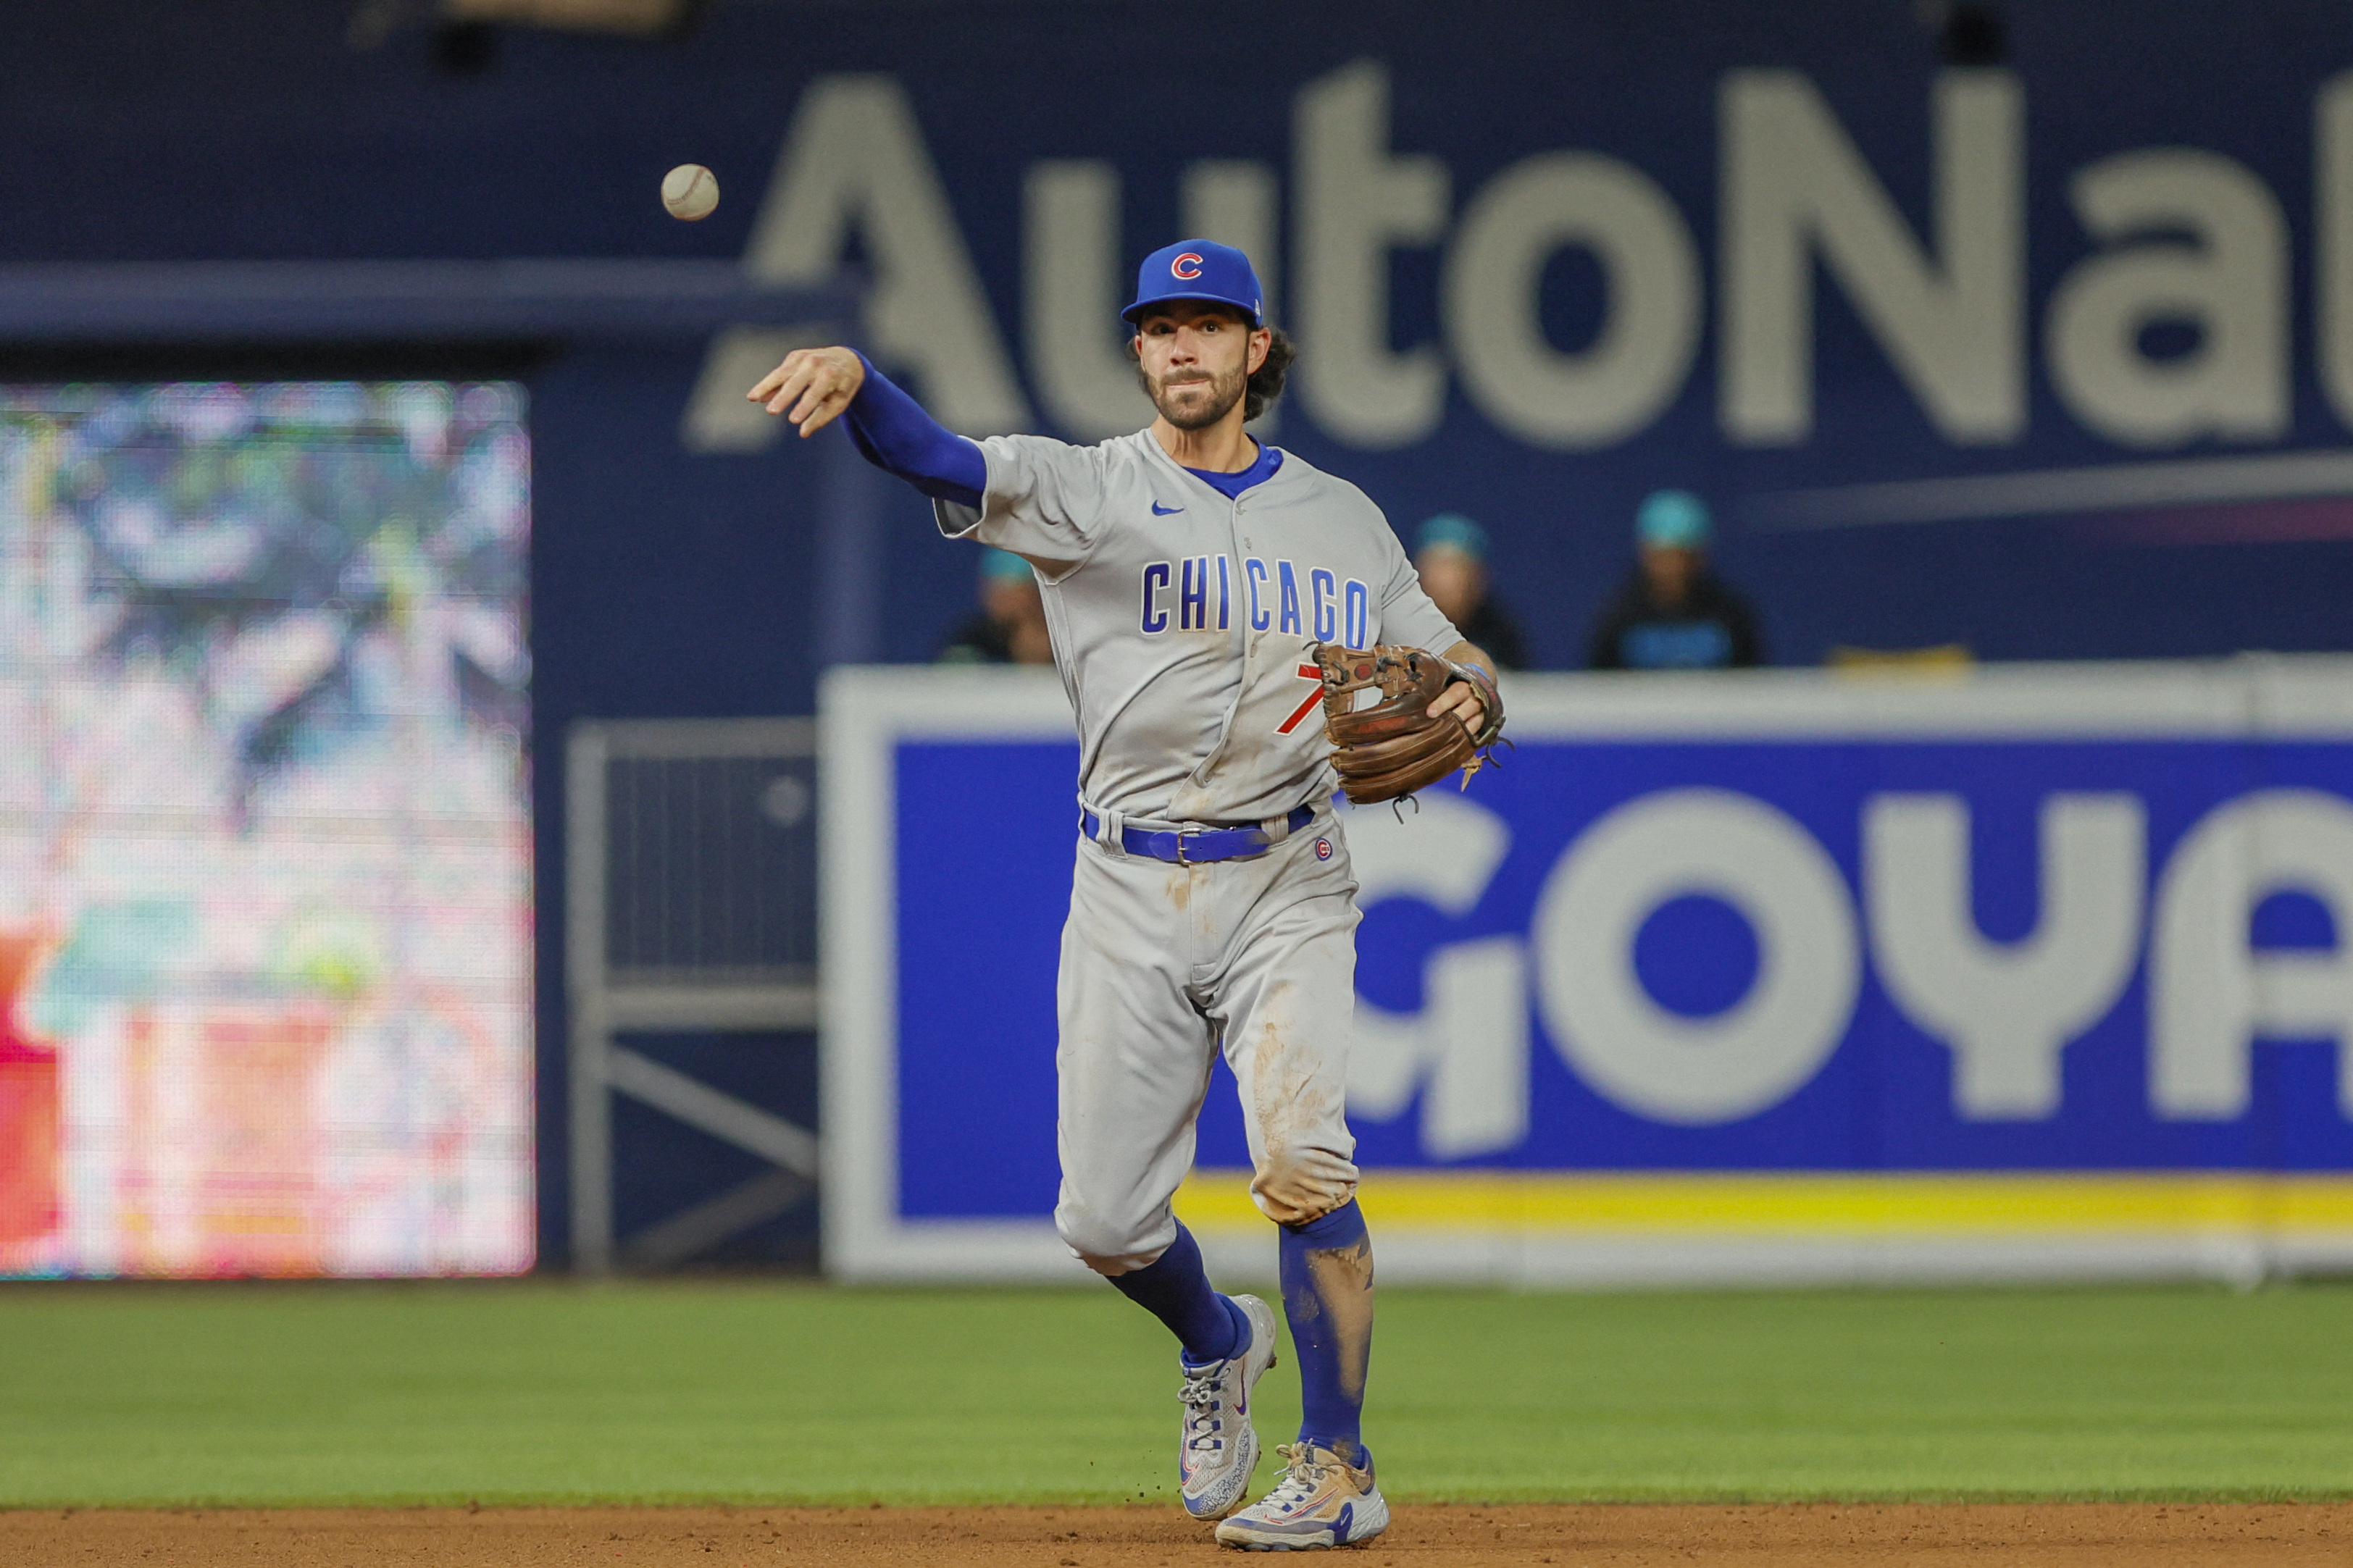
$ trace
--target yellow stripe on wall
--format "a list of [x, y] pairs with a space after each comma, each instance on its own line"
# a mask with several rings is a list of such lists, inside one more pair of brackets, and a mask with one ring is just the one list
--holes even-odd
[[[2256, 1173], [1589, 1173], [1368, 1170], [1362, 1173], [1358, 1197], [1369, 1223], [1400, 1228], [1487, 1233], [1553, 1232], [1763, 1234], [1829, 1237], [1979, 1234], [2259, 1231], [2353, 1232], [2353, 1175], [2273, 1176]], [[1197, 1231], [1262, 1229], [1268, 1223], [1250, 1201], [1246, 1169], [1195, 1170], [1176, 1195], [1177, 1213]]]

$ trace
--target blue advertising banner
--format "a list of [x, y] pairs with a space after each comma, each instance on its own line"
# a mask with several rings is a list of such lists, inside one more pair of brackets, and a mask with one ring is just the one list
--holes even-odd
[[[1348, 1105], [1389, 1272], [1582, 1279], [2261, 1270], [2353, 1254], [2353, 954], [2339, 944], [2353, 912], [2353, 663], [2252, 659], [2216, 666], [2031, 667], [1929, 683], [1776, 674], [1667, 681], [1524, 678], [1510, 689], [1519, 750], [1464, 792], [1431, 791], [1412, 809], [1340, 812], [1365, 910]], [[859, 671], [835, 676], [827, 705], [828, 1252], [845, 1274], [1057, 1274], [1071, 1265], [1054, 1241], [1054, 966], [1069, 893], [1076, 758], [1060, 687], [1019, 675]], [[1250, 1209], [1240, 1117], [1221, 1068], [1203, 1115], [1198, 1168], [1180, 1201], [1195, 1227], [1242, 1256], [1271, 1229]]]
[[[1164, 76], [1166, 17], [1130, 5], [798, 16], [790, 50], [761, 51], [749, 17], [728, 16], [739, 50], [665, 129], [692, 127], [732, 195], [694, 241], [733, 245], [753, 276], [788, 286], [869, 285], [865, 346], [953, 426], [1100, 439], [1148, 419], [1115, 320], [1144, 255], [1183, 235], [1205, 235], [1250, 250], [1301, 359], [1265, 436], [1363, 486], [1407, 534], [1436, 512], [1468, 512], [1491, 532], [1496, 577], [1540, 668], [1583, 667], [1598, 610], [1628, 574], [1634, 509], [1655, 488], [1687, 488], [1715, 510], [1716, 564], [1757, 602], [1770, 660], [1816, 664], [1834, 648], [1965, 644], [1983, 658], [2088, 658], [2339, 647], [2353, 551], [2353, 32], [2327, 6], [2196, 1], [2132, 13], [2090, 4], [2012, 8], [2000, 37], [1956, 49], [1915, 7], [1842, 0], [1785, 13], [1717, 0], [1652, 5], [1198, 6], [1187, 29], [1233, 42], [1230, 70]], [[932, 548], [915, 503], [888, 550], [890, 657], [928, 657], [971, 588], [970, 555]], [[714, 458], [776, 440], [738, 384], [776, 343], [752, 328], [714, 342], [686, 430]]]

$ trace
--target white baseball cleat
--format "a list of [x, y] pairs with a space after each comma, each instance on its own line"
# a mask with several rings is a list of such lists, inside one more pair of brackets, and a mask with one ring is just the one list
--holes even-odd
[[1301, 1443], [1277, 1448], [1289, 1464], [1287, 1474], [1263, 1500], [1220, 1522], [1215, 1534], [1220, 1544], [1255, 1551], [1310, 1550], [1356, 1544], [1376, 1537], [1388, 1527], [1388, 1511], [1369, 1463], [1362, 1470], [1351, 1467], [1332, 1451]]
[[1231, 1298], [1246, 1315], [1251, 1331], [1249, 1343], [1234, 1356], [1198, 1368], [1185, 1366], [1181, 1396], [1185, 1408], [1180, 1437], [1180, 1478], [1183, 1503], [1189, 1514], [1202, 1520], [1221, 1520], [1241, 1505], [1259, 1458], [1259, 1445], [1250, 1415], [1250, 1397], [1256, 1383], [1276, 1362], [1276, 1325], [1270, 1307], [1256, 1296], [1242, 1294]]

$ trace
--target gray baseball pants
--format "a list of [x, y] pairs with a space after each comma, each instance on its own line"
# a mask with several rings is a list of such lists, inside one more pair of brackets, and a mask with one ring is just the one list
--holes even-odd
[[1252, 1167], [1251, 1197], [1261, 1211], [1281, 1225], [1308, 1222], [1346, 1204], [1355, 1193], [1354, 1140], [1345, 1121], [1345, 1084], [1354, 1004], [1356, 885], [1344, 840], [1328, 810], [1260, 858], [1193, 866], [1169, 864], [1082, 838], [1059, 967], [1058, 1143], [1062, 1176], [1055, 1217], [1058, 1233], [1086, 1265], [1107, 1276], [1149, 1266], [1176, 1240], [1172, 1198], [1195, 1161], [1196, 1121], [1220, 1046], [1238, 1082]]

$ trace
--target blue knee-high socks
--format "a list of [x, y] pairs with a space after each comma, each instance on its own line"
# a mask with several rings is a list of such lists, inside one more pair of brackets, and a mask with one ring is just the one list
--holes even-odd
[[1211, 1288], [1197, 1241], [1179, 1222], [1175, 1241], [1155, 1262], [1144, 1268], [1108, 1277], [1113, 1287], [1160, 1319], [1179, 1339], [1186, 1363], [1198, 1366], [1235, 1355], [1248, 1347], [1250, 1331], [1247, 1317], [1235, 1303]]
[[1282, 1227], [1280, 1245], [1280, 1277], [1284, 1305], [1300, 1365], [1303, 1393], [1302, 1442], [1332, 1450], [1360, 1468], [1367, 1463], [1360, 1448], [1360, 1429], [1373, 1321], [1373, 1264], [1366, 1226], [1355, 1200], [1314, 1221]]
[[[1332, 1450], [1363, 1467], [1360, 1430], [1373, 1318], [1373, 1266], [1367, 1229], [1355, 1201], [1319, 1219], [1281, 1230], [1279, 1271], [1284, 1305], [1301, 1369], [1303, 1397], [1301, 1441]], [[1151, 1266], [1108, 1277], [1117, 1289], [1158, 1317], [1180, 1339], [1186, 1362], [1197, 1366], [1239, 1353], [1248, 1345], [1249, 1322], [1238, 1306], [1210, 1287], [1197, 1241], [1180, 1223], [1174, 1244]]]

